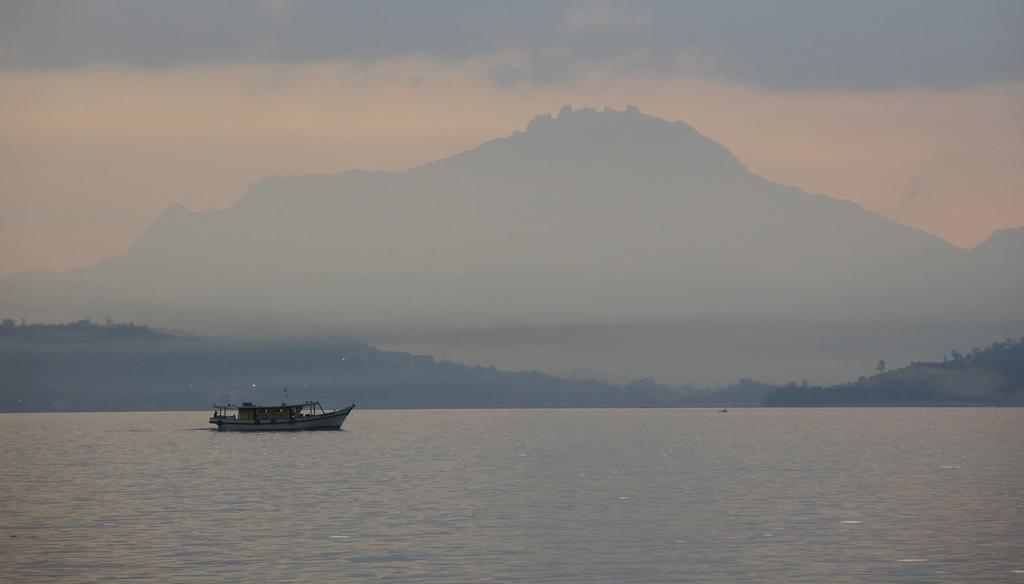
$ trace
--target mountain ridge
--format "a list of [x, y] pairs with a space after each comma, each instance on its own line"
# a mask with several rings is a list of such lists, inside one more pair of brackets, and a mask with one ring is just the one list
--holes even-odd
[[[669, 122], [628, 107], [626, 111], [562, 108], [556, 116], [536, 116], [525, 129], [467, 151], [399, 172], [350, 171], [338, 174], [267, 177], [227, 209], [203, 213], [172, 205], [123, 254], [79, 271], [0, 278], [0, 312], [57, 321], [104, 315], [174, 327], [239, 333], [258, 320], [264, 333], [290, 334], [305, 331], [408, 331], [481, 327], [614, 325], [724, 319], [810, 322], [900, 319], [909, 322], [945, 321], [1018, 323], [1024, 316], [1012, 303], [1024, 282], [1011, 258], [1018, 239], [1001, 234], [993, 245], [965, 251], [935, 236], [888, 220], [853, 203], [780, 185], [753, 174], [724, 147], [683, 122]], [[1017, 333], [1002, 329], [988, 331], [984, 339]]]
[[1007, 338], [984, 348], [975, 347], [967, 354], [954, 350], [940, 361], [914, 362], [905, 367], [886, 372], [884, 362], [880, 362], [876, 375], [829, 387], [796, 386], [792, 383], [774, 391], [765, 398], [764, 405], [794, 407], [821, 406], [975, 405], [1018, 406], [1024, 405], [1024, 339]]

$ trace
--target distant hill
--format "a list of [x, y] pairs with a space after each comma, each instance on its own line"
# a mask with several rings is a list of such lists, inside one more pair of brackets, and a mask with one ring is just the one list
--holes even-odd
[[125, 341], [166, 340], [186, 338], [180, 335], [144, 326], [138, 326], [133, 323], [116, 323], [109, 320], [104, 326], [87, 319], [80, 320], [72, 323], [51, 325], [34, 323], [18, 325], [13, 319], [3, 319], [0, 323], [0, 347], [5, 342], [36, 343], [85, 343]]
[[721, 389], [666, 385], [648, 377], [619, 385], [586, 378], [563, 378], [534, 371], [504, 371], [491, 367], [469, 366], [406, 352], [381, 350], [359, 341], [342, 338], [250, 340], [198, 337], [182, 332], [166, 332], [135, 324], [98, 324], [87, 321], [53, 325], [41, 324], [18, 325], [7, 319], [0, 322], [0, 411], [187, 410], [204, 409], [214, 402], [251, 400], [273, 402], [283, 399], [316, 399], [340, 405], [351, 402], [371, 408], [654, 407], [964, 405], [1024, 405], [1024, 339], [1003, 341], [965, 354], [955, 351], [938, 362], [921, 362], [853, 382], [827, 387], [791, 384], [781, 387], [746, 378]]
[[[631, 108], [621, 111], [564, 108], [555, 116], [537, 116], [525, 129], [463, 153], [402, 172], [363, 172], [266, 178], [228, 209], [202, 213], [171, 206], [123, 254], [87, 269], [13, 274], [0, 280], [0, 314], [17, 314], [32, 320], [63, 321], [101, 315], [212, 334], [323, 335], [410, 339], [407, 350], [426, 353], [445, 334], [449, 351], [508, 368], [540, 367], [550, 371], [566, 363], [619, 378], [631, 362], [646, 374], [681, 381], [731, 378], [736, 370], [760, 378], [784, 378], [791, 370], [810, 371], [816, 379], [841, 379], [864, 367], [860, 348], [883, 346], [892, 359], [932, 353], [956, 339], [996, 339], [1024, 331], [1024, 230], [1003, 230], [975, 250], [963, 250], [927, 233], [885, 219], [854, 204], [771, 182], [752, 173], [730, 152], [686, 123], [665, 121]], [[540, 344], [550, 331], [583, 331], [547, 345]], [[924, 326], [936, 327], [927, 334], [904, 334]], [[685, 353], [670, 349], [686, 343]]]
[[827, 387], [801, 387], [792, 385], [778, 389], [766, 397], [764, 404], [769, 406], [916, 405], [1024, 405], [1024, 340], [1007, 339], [982, 349], [977, 347], [965, 355], [955, 350], [940, 362], [918, 362], [904, 368], [882, 373], [850, 383]]
[[5, 320], [0, 328], [0, 411], [190, 410], [205, 409], [215, 402], [250, 400], [272, 402], [285, 399], [316, 399], [337, 405], [354, 402], [365, 408], [627, 407], [665, 407], [758, 404], [767, 387], [748, 380], [719, 392], [661, 385], [647, 379], [620, 386], [589, 379], [563, 379], [534, 371], [512, 372], [435, 360], [433, 356], [381, 350], [349, 339], [308, 339], [262, 340], [214, 339], [168, 334], [137, 325], [99, 325], [86, 321], [57, 325], [17, 325]]

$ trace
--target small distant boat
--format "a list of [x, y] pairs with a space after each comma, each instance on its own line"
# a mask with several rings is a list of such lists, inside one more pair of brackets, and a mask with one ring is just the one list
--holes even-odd
[[283, 402], [279, 405], [268, 406], [245, 402], [237, 406], [230, 404], [215, 405], [215, 412], [208, 422], [216, 425], [219, 431], [289, 431], [312, 430], [339, 430], [348, 415], [356, 404], [337, 410], [326, 411], [318, 401], [307, 401], [300, 403], [287, 403]]
[[720, 413], [726, 413], [728, 412], [727, 408], [722, 408], [717, 411]]

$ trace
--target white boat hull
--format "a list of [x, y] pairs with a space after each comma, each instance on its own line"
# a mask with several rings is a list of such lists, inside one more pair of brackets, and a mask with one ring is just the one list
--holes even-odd
[[340, 410], [314, 416], [304, 416], [292, 419], [255, 420], [243, 420], [221, 417], [211, 417], [209, 423], [216, 424], [219, 431], [239, 431], [256, 432], [279, 431], [328, 430], [339, 430], [353, 407], [349, 406]]

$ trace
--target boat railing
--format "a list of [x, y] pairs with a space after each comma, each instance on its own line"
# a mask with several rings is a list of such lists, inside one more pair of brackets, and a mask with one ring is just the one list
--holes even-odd
[[[259, 406], [248, 402], [240, 405], [228, 404], [215, 404], [213, 417], [226, 420], [242, 419], [241, 410], [254, 410], [250, 417], [244, 419], [263, 420], [280, 419], [274, 416], [261, 415], [255, 411], [262, 407], [269, 409], [277, 406]], [[355, 404], [346, 408], [336, 408], [329, 410], [325, 409], [318, 401], [308, 401], [301, 404], [291, 404], [290, 407], [294, 408], [294, 412], [284, 419], [316, 417], [333, 415], [352, 408]], [[289, 406], [289, 404], [282, 403], [282, 406]], [[232, 409], [236, 413], [229, 414]]]

